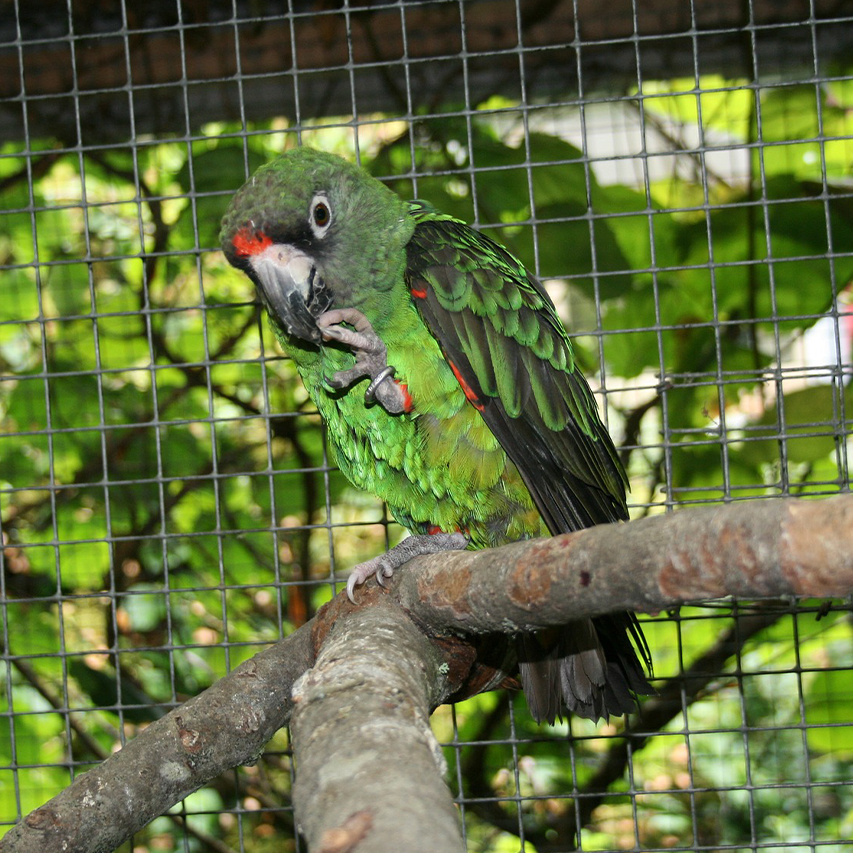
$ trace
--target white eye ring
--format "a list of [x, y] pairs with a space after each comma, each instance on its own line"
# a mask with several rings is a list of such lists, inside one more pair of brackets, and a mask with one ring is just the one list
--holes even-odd
[[313, 198], [310, 206], [309, 223], [314, 235], [318, 239], [324, 237], [330, 226], [332, 221], [332, 210], [327, 196], [323, 193], [318, 193]]

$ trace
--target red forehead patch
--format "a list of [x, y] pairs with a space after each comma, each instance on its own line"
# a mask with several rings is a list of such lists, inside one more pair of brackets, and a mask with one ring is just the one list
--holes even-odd
[[232, 242], [236, 252], [239, 256], [251, 256], [259, 253], [271, 245], [273, 240], [261, 231], [243, 227], [235, 235]]

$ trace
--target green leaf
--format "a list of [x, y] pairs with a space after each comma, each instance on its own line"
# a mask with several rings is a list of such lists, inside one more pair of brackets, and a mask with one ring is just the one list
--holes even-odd
[[678, 78], [670, 80], [643, 82], [644, 111], [659, 114], [684, 125], [697, 125], [701, 122], [703, 128], [722, 130], [729, 137], [733, 135], [746, 140], [755, 102], [755, 94], [751, 88], [737, 88], [739, 81], [728, 79], [718, 75], [704, 75], [697, 86], [695, 78]]
[[830, 384], [808, 387], [785, 394], [782, 403], [769, 407], [754, 424], [748, 425], [744, 432], [746, 439], [742, 452], [743, 458], [749, 458], [754, 464], [778, 462], [780, 458], [780, 445], [784, 442], [785, 454], [790, 461], [796, 463], [812, 463], [834, 454], [844, 434], [839, 432], [842, 407], [848, 412], [853, 404], [853, 391], [849, 387], [844, 390], [843, 401], [837, 388]]
[[[828, 259], [827, 228], [827, 209], [822, 201], [810, 199], [803, 185], [789, 176], [781, 176], [767, 182], [767, 222], [761, 204], [747, 196], [733, 200], [735, 207], [715, 210], [710, 216], [710, 233], [704, 219], [683, 227], [678, 241], [682, 251], [680, 262], [693, 268], [678, 272], [679, 285], [688, 290], [698, 315], [706, 319], [714, 316], [714, 295], [718, 314], [722, 319], [750, 317], [771, 322], [775, 317], [818, 314], [827, 310], [833, 300], [831, 263], [835, 268], [835, 281], [846, 282], [853, 273], [853, 226], [830, 209], [835, 259]], [[803, 328], [812, 321], [803, 320]], [[666, 321], [677, 321], [671, 315]]]
[[127, 592], [131, 593], [124, 597], [121, 607], [127, 618], [127, 630], [134, 632], [144, 632], [151, 631], [159, 627], [166, 617], [166, 602], [162, 590], [159, 585], [149, 584], [136, 584]]
[[818, 87], [812, 84], [780, 88], [772, 88], [764, 93], [761, 102], [761, 135], [763, 141], [788, 144], [776, 144], [761, 148], [761, 162], [766, 175], [788, 172], [803, 180], [812, 180], [821, 186], [824, 170], [829, 181], [840, 180], [853, 174], [853, 155], [850, 144], [850, 137], [853, 132], [853, 116], [849, 107], [852, 99], [849, 81], [837, 81]]
[[838, 760], [853, 758], [853, 672], [848, 668], [816, 672], [810, 680], [808, 690], [805, 697], [807, 736], [810, 748], [820, 752], [832, 753]]

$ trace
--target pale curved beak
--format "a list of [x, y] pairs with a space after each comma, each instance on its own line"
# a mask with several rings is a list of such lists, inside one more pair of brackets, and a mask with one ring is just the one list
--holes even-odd
[[283, 244], [273, 244], [251, 258], [249, 262], [255, 276], [259, 292], [271, 316], [288, 334], [312, 343], [321, 343], [321, 335], [315, 320], [332, 306], [331, 295], [312, 259], [298, 248]]

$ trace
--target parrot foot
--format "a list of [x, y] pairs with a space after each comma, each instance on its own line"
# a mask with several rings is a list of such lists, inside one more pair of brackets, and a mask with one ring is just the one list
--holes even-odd
[[[332, 309], [319, 316], [316, 322], [324, 339], [337, 341], [349, 347], [356, 357], [356, 364], [350, 369], [337, 371], [327, 382], [334, 388], [344, 388], [364, 377], [369, 377], [371, 381], [365, 393], [365, 403], [376, 401], [390, 414], [398, 414], [409, 410], [411, 402], [404, 388], [393, 379], [395, 368], [387, 363], [387, 348], [362, 312], [352, 308]], [[342, 323], [350, 324], [353, 329], [338, 324]]]
[[386, 579], [391, 578], [395, 570], [410, 560], [418, 556], [452, 550], [464, 550], [468, 544], [468, 538], [460, 532], [410, 536], [384, 554], [355, 566], [348, 578], [346, 588], [347, 595], [351, 602], [355, 604], [354, 592], [356, 587], [364, 583], [371, 577], [375, 575], [378, 583], [383, 587]]

